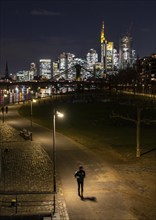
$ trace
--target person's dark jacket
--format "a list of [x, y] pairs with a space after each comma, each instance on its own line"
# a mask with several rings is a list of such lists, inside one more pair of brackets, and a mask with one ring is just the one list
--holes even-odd
[[74, 176], [76, 176], [74, 177], [78, 179], [76, 180], [83, 181], [85, 177], [85, 171], [83, 170], [80, 170], [76, 171]]

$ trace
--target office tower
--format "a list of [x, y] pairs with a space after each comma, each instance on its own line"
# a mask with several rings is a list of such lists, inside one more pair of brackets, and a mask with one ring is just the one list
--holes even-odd
[[114, 43], [112, 42], [108, 42], [105, 37], [104, 26], [104, 22], [102, 23], [101, 36], [101, 64], [103, 67], [103, 73], [105, 78], [108, 75], [106, 74], [111, 74], [111, 73], [114, 69], [113, 52], [114, 47]]
[[37, 72], [36, 64], [35, 63], [31, 63], [30, 65], [29, 78], [30, 81], [34, 79], [34, 76], [36, 76]]
[[89, 69], [93, 70], [94, 64], [98, 62], [98, 55], [96, 51], [97, 50], [91, 49], [90, 49], [86, 56], [87, 63], [88, 65], [88, 69]]
[[106, 63], [107, 73], [108, 73], [112, 72], [114, 68], [113, 55], [113, 50], [114, 46], [113, 42], [108, 42], [107, 45], [106, 50], [107, 48], [106, 57]]
[[59, 69], [60, 71], [64, 71], [68, 68], [67, 59], [66, 53], [62, 53], [61, 55], [60, 53], [59, 60]]
[[125, 69], [131, 67], [132, 67], [133, 60], [132, 57], [132, 37], [128, 36], [130, 35], [126, 35], [122, 37], [119, 44], [119, 68], [121, 69]]
[[142, 82], [145, 84], [149, 84], [151, 82], [155, 83], [156, 81], [156, 54], [152, 54], [152, 55], [145, 57], [143, 57], [143, 58], [139, 60], [141, 65], [140, 74], [141, 74]]
[[55, 78], [59, 73], [59, 62], [58, 61], [54, 61], [52, 65], [52, 79], [56, 80], [55, 79]]
[[40, 59], [39, 63], [40, 61], [40, 73], [39, 74], [41, 78], [46, 80], [47, 79], [51, 79], [51, 59]]
[[59, 69], [60, 71], [64, 71], [70, 68], [72, 64], [73, 60], [75, 56], [74, 54], [62, 52], [64, 53], [60, 54], [59, 59]]
[[[70, 70], [68, 69], [70, 69], [73, 65], [73, 60], [74, 62], [75, 55], [71, 53], [67, 53], [63, 52], [65, 53], [60, 54], [59, 59], [59, 69], [60, 73], [62, 72], [61, 78], [62, 77], [64, 79], [68, 79], [72, 77], [71, 74], [72, 74], [72, 70]], [[69, 70], [67, 71], [65, 70]]]
[[35, 76], [37, 74], [37, 70], [36, 65], [35, 63], [31, 63], [30, 66], [30, 72], [31, 70], [34, 74]]
[[135, 64], [137, 59], [136, 50], [132, 50], [132, 65]]
[[113, 60], [114, 70], [115, 72], [119, 70], [119, 56], [118, 52], [116, 48], [114, 48], [113, 51]]
[[106, 75], [107, 70], [106, 65], [107, 67], [107, 58], [106, 60], [107, 52], [107, 41], [105, 37], [104, 26], [104, 22], [102, 23], [101, 36], [101, 62], [103, 66], [103, 70]]
[[20, 70], [22, 71], [18, 71], [16, 74], [17, 81], [24, 81], [22, 82], [26, 81], [24, 82], [29, 81], [30, 81], [30, 74], [29, 76], [30, 71], [26, 70]]

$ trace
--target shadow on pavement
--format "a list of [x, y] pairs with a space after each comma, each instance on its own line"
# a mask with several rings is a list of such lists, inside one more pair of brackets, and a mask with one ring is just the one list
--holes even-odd
[[81, 200], [84, 201], [88, 201], [97, 202], [97, 201], [96, 197], [81, 197]]
[[143, 155], [147, 154], [156, 150], [156, 148], [152, 148], [154, 149], [151, 149], [147, 151], [142, 153], [141, 155]]
[[3, 220], [43, 220], [44, 217], [49, 217], [51, 220], [51, 215], [41, 215], [37, 214], [39, 215], [23, 215], [19, 216], [21, 215], [17, 216], [0, 216], [0, 219]]

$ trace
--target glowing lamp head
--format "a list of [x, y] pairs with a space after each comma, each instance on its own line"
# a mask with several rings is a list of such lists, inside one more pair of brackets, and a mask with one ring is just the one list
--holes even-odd
[[64, 116], [64, 114], [60, 112], [57, 111], [56, 114], [58, 117], [63, 118]]
[[36, 99], [32, 99], [32, 100], [35, 104], [37, 101]]

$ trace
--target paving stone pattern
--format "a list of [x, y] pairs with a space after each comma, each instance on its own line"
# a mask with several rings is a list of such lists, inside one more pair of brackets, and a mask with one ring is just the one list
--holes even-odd
[[[27, 214], [41, 214], [45, 213], [45, 215], [49, 214], [53, 212], [54, 197], [52, 193], [53, 191], [53, 177], [52, 162], [50, 158], [40, 145], [32, 141], [24, 140], [15, 129], [5, 124], [1, 124], [0, 127], [0, 177], [0, 216], [5, 216]], [[56, 203], [56, 212], [59, 212], [58, 207], [59, 204]], [[17, 201], [17, 206], [12, 202]], [[62, 208], [60, 211], [62, 212]]]
[[[52, 163], [46, 152], [37, 144], [33, 142], [24, 140], [19, 136], [17, 131], [13, 131], [10, 127], [2, 126], [1, 151], [1, 160], [2, 168], [0, 186], [0, 191], [6, 191], [4, 192], [13, 191], [17, 191], [30, 192], [34, 191], [39, 192], [52, 192], [53, 186], [52, 182], [53, 178], [52, 167]], [[12, 138], [11, 133], [14, 133]]]

